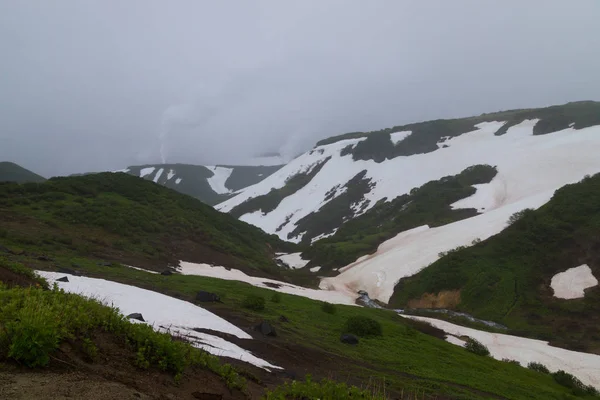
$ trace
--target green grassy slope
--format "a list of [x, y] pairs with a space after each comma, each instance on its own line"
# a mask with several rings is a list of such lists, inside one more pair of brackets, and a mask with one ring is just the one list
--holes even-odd
[[40, 247], [49, 252], [57, 250], [75, 254], [95, 254], [111, 259], [151, 266], [165, 266], [166, 263], [186, 259], [278, 275], [279, 269], [271, 258], [276, 250], [293, 249], [294, 245], [283, 242], [273, 235], [268, 235], [259, 229], [213, 209], [198, 200], [145, 180], [124, 174], [103, 173], [77, 177], [53, 178], [44, 183], [0, 184], [0, 218], [3, 222], [0, 232], [1, 242], [25, 248]]
[[42, 182], [47, 180], [41, 176], [34, 173], [12, 162], [0, 162], [0, 182], [15, 182], [19, 183], [30, 182]]
[[[476, 190], [472, 185], [490, 182], [497, 172], [494, 167], [487, 165], [476, 165], [466, 169], [456, 176], [450, 176], [434, 181], [429, 182], [418, 188], [414, 188], [410, 193], [400, 196], [389, 202], [381, 201], [363, 215], [349, 220], [342, 225], [341, 223], [353, 215], [350, 205], [362, 199], [363, 193], [359, 190], [361, 186], [356, 183], [342, 195], [333, 200], [316, 213], [310, 214], [298, 222], [298, 231], [307, 230], [306, 237], [311, 238], [321, 233], [331, 232], [334, 228], [340, 227], [333, 236], [319, 240], [305, 250], [303, 256], [311, 261], [310, 265], [322, 266], [325, 270], [344, 266], [355, 261], [358, 257], [375, 251], [380, 244], [401, 232], [422, 225], [439, 226], [476, 215], [477, 209], [452, 209], [450, 205], [459, 200], [473, 195]], [[352, 199], [353, 193], [359, 197]]]
[[[600, 102], [588, 101], [581, 101], [543, 108], [512, 110], [492, 113], [488, 113], [473, 117], [453, 119], [442, 119], [410, 124], [369, 132], [354, 132], [325, 139], [317, 143], [317, 146], [328, 144], [347, 139], [363, 137], [368, 138], [361, 142], [353, 149], [348, 151], [353, 154], [354, 160], [374, 160], [378, 162], [396, 157], [431, 152], [439, 149], [437, 144], [444, 137], [448, 136], [453, 137], [476, 129], [475, 125], [483, 122], [496, 121], [508, 121], [495, 133], [499, 135], [504, 134], [508, 128], [527, 119], [540, 119], [533, 129], [535, 135], [541, 135], [565, 129], [572, 124], [575, 129], [579, 129], [600, 124]], [[411, 135], [394, 146], [390, 139], [390, 134], [398, 131], [412, 131]]]
[[[248, 325], [264, 319], [271, 321], [277, 329], [278, 337], [275, 346], [282, 349], [298, 345], [326, 354], [347, 359], [348, 365], [335, 367], [337, 372], [343, 370], [352, 375], [353, 381], [360, 380], [363, 387], [374, 380], [385, 381], [389, 391], [420, 394], [418, 398], [485, 399], [491, 398], [514, 399], [536, 399], [545, 400], [571, 398], [568, 390], [554, 382], [550, 376], [532, 371], [509, 363], [497, 361], [487, 357], [477, 356], [449, 343], [421, 332], [427, 328], [403, 318], [390, 311], [348, 306], [336, 306], [333, 314], [324, 312], [320, 302], [293, 295], [280, 294], [279, 302], [270, 301], [274, 291], [254, 287], [240, 282], [193, 276], [174, 275], [167, 277], [148, 273], [121, 266], [102, 267], [92, 260], [77, 258], [58, 257], [55, 264], [64, 265], [78, 264], [77, 270], [94, 277], [100, 277], [147, 288], [192, 301], [199, 287], [216, 293], [222, 297], [223, 303], [202, 303], [202, 306], [230, 320], [241, 321]], [[339, 338], [347, 319], [356, 316], [371, 317], [380, 323], [383, 329], [383, 336], [361, 339], [359, 346], [350, 346], [340, 343]], [[260, 312], [243, 308], [244, 299], [250, 295], [266, 298], [266, 308]], [[22, 258], [24, 263], [40, 265], [39, 260]], [[280, 322], [279, 315], [286, 315], [290, 322]], [[50, 268], [48, 263], [40, 263]]]
[[527, 211], [515, 222], [500, 233], [472, 247], [452, 252], [414, 276], [402, 279], [396, 287], [390, 302], [391, 306], [402, 306], [426, 293], [436, 294], [445, 290], [461, 290], [461, 300], [458, 308], [480, 318], [501, 322], [518, 333], [550, 340], [555, 344], [577, 350], [584, 350], [600, 354], [600, 287], [589, 288], [584, 298], [568, 300], [554, 298], [550, 283], [551, 279], [556, 273], [587, 263], [596, 277], [600, 278], [600, 174], [557, 190], [551, 201], [536, 211]]

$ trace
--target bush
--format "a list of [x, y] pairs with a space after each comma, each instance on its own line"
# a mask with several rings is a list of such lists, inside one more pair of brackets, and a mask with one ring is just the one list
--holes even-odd
[[597, 395], [600, 393], [592, 386], [587, 386], [584, 384], [577, 378], [573, 375], [562, 370], [552, 373], [552, 376], [557, 383], [572, 390], [574, 394], [579, 395]]
[[490, 354], [489, 349], [484, 345], [480, 342], [475, 339], [471, 338], [468, 338], [464, 346], [466, 350], [480, 356], [489, 356]]
[[516, 365], [521, 366], [520, 362], [518, 362], [518, 361], [506, 358], [503, 358], [502, 361], [507, 363]]
[[336, 315], [337, 310], [334, 304], [325, 302], [323, 302], [321, 306], [321, 310], [326, 313], [334, 315], [335, 313]]
[[265, 305], [266, 303], [264, 297], [257, 295], [247, 295], [242, 304], [243, 307], [254, 311], [262, 311], [265, 309]]
[[508, 221], [508, 225], [513, 225], [513, 224], [521, 219], [530, 212], [534, 211], [532, 210], [534, 209], [523, 209], [523, 210], [516, 212], [510, 216]]
[[383, 400], [387, 397], [379, 393], [375, 393], [342, 383], [339, 383], [328, 379], [324, 379], [319, 382], [312, 382], [310, 376], [307, 376], [304, 382], [300, 381], [287, 382], [266, 393], [265, 400], [272, 400], [303, 399], [326, 399], [331, 400], [360, 399]]
[[382, 336], [382, 328], [381, 324], [377, 321], [369, 317], [361, 316], [354, 316], [348, 318], [345, 325], [345, 330], [347, 333], [351, 333], [361, 337]]
[[280, 293], [276, 292], [272, 295], [271, 300], [271, 302], [276, 303], [281, 303], [282, 298]]
[[549, 374], [550, 372], [548, 368], [544, 365], [540, 363], [536, 362], [530, 362], [527, 366], [527, 368], [540, 373]]

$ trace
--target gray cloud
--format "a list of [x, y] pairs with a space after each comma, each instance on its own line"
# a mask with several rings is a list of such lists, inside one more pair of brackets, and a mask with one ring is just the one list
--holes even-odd
[[256, 154], [278, 150], [290, 157], [314, 144], [317, 139], [349, 131], [376, 129], [426, 119], [464, 116], [502, 109], [539, 106], [600, 97], [600, 27], [597, 23], [600, 5], [596, 0], [561, 1], [541, 0], [372, 1], [350, 0], [259, 1], [145, 0], [82, 0], [26, 1], [9, 0], [0, 3], [0, 160], [13, 160], [46, 176], [94, 170], [118, 169], [131, 164], [161, 161], [161, 154], [170, 162], [237, 164]]

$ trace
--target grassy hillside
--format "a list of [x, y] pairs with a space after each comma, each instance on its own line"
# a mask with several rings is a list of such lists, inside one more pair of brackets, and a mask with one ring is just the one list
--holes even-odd
[[[213, 176], [213, 172], [206, 167], [201, 165], [179, 164], [153, 164], [151, 165], [130, 166], [125, 171], [129, 174], [151, 180], [172, 189], [199, 199], [205, 203], [211, 205], [217, 204], [229, 198], [233, 194], [220, 194], [215, 192], [211, 187], [207, 180]], [[224, 167], [234, 169], [225, 183], [225, 187], [232, 191], [236, 191], [257, 183], [263, 180], [282, 166], [222, 166]]]
[[380, 244], [401, 232], [422, 225], [439, 226], [476, 215], [477, 209], [452, 209], [450, 205], [459, 200], [473, 195], [476, 190], [472, 185], [476, 184], [489, 183], [497, 173], [494, 167], [487, 165], [477, 165], [466, 169], [456, 176], [448, 176], [436, 181], [429, 182], [407, 194], [398, 197], [389, 202], [381, 201], [361, 216], [348, 220], [353, 215], [352, 204], [362, 201], [364, 190], [368, 190], [368, 186], [352, 183], [344, 194], [334, 199], [317, 212], [309, 215], [298, 222], [298, 231], [307, 231], [306, 237], [311, 238], [323, 233], [331, 232], [334, 228], [339, 227], [334, 235], [317, 241], [303, 253], [303, 257], [311, 260], [310, 265], [318, 265], [326, 269], [344, 266], [354, 261], [360, 256], [374, 252]]
[[31, 182], [42, 182], [46, 179], [18, 165], [11, 162], [0, 162], [0, 182], [14, 182], [18, 183]]
[[557, 273], [587, 263], [596, 277], [600, 277], [600, 174], [557, 190], [551, 201], [536, 211], [531, 210], [518, 214], [519, 218], [502, 232], [472, 247], [453, 251], [416, 275], [400, 280], [390, 301], [391, 306], [401, 306], [428, 293], [437, 294], [443, 291], [460, 290], [460, 301], [458, 309], [472, 314], [480, 318], [503, 323], [516, 332], [551, 340], [555, 344], [577, 350], [584, 350], [600, 354], [600, 287], [588, 289], [584, 298], [568, 300], [554, 298], [550, 284], [551, 278]]
[[[373, 160], [379, 162], [401, 156], [432, 152], [438, 149], [437, 143], [443, 141], [443, 137], [455, 137], [476, 129], [475, 125], [483, 122], [496, 121], [508, 121], [495, 134], [500, 135], [505, 134], [509, 127], [520, 123], [527, 119], [539, 119], [533, 130], [534, 135], [541, 135], [565, 129], [572, 125], [575, 129], [579, 129], [600, 124], [600, 102], [586, 101], [581, 101], [543, 108], [513, 110], [484, 114], [474, 117], [454, 119], [442, 119], [410, 124], [369, 132], [354, 132], [329, 138], [318, 142], [316, 146], [333, 143], [345, 139], [364, 137], [368, 138], [349, 150], [355, 160]], [[412, 131], [411, 135], [395, 145], [391, 141], [389, 134], [400, 131]]]
[[198, 200], [145, 180], [124, 174], [103, 173], [77, 177], [54, 178], [42, 183], [0, 184], [0, 219], [4, 222], [0, 228], [0, 239], [3, 244], [27, 249], [32, 248], [43, 251], [87, 255], [91, 254], [113, 260], [163, 268], [169, 262], [174, 263], [182, 259], [208, 263], [278, 275], [279, 269], [272, 260], [272, 254], [278, 250], [293, 249], [293, 245], [283, 242], [273, 235], [268, 235], [259, 229], [213, 209]]
[[[281, 382], [285, 376], [295, 375], [300, 381], [307, 372], [316, 381], [327, 378], [356, 385], [372, 393], [376, 387], [380, 398], [431, 399], [531, 399], [547, 400], [571, 398], [571, 390], [560, 385], [549, 375], [529, 370], [514, 364], [476, 355], [439, 339], [440, 332], [427, 325], [405, 319], [390, 311], [348, 306], [323, 307], [322, 303], [293, 295], [279, 294], [276, 298], [273, 291], [255, 287], [239, 282], [192, 276], [173, 275], [167, 277], [148, 273], [117, 265], [108, 268], [100, 266], [93, 260], [79, 258], [57, 257], [56, 264], [77, 264], [79, 273], [130, 284], [161, 292], [193, 302], [198, 287], [219, 294], [224, 303], [201, 303], [203, 307], [241, 326], [252, 326], [262, 320], [271, 321], [277, 331], [277, 337], [271, 338], [254, 334], [255, 340], [239, 343], [256, 354], [285, 367], [288, 373], [262, 376], [255, 369], [250, 375], [242, 374], [261, 384]], [[363, 336], [356, 347], [340, 343], [339, 337], [347, 328], [347, 321], [366, 318], [381, 326], [381, 335]], [[347, 397], [328, 397], [327, 392], [333, 382], [322, 386], [297, 383], [292, 387], [276, 389], [275, 393], [311, 390], [312, 395], [289, 398], [337, 398], [342, 399]], [[49, 263], [22, 256], [11, 256], [34, 268], [55, 269]], [[245, 307], [248, 296], [265, 298], [265, 309], [258, 310]], [[286, 323], [280, 319], [282, 315], [287, 317]]]

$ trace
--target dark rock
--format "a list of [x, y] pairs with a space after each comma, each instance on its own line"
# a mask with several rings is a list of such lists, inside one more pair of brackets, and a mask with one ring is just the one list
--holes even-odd
[[262, 321], [261, 323], [256, 326], [255, 326], [254, 330], [261, 332], [263, 335], [268, 336], [276, 337], [278, 335], [277, 334], [273, 326], [267, 322], [266, 321]]
[[220, 394], [206, 393], [198, 392], [193, 392], [192, 395], [194, 398], [204, 400], [221, 400], [224, 396]]
[[279, 321], [282, 322], [289, 322], [289, 319], [285, 316], [281, 315], [279, 318]]
[[141, 313], [131, 313], [133, 314], [129, 314], [127, 317], [131, 319], [135, 319], [141, 321], [141, 322], [145, 322], [145, 320], [142, 315]]
[[42, 261], [54, 261], [51, 258], [45, 255], [41, 255], [37, 257], [37, 260]]
[[276, 289], [281, 287], [283, 285], [279, 284], [270, 282], [262, 282], [264, 285], [272, 288], [276, 288]]
[[56, 280], [59, 282], [69, 282], [68, 277], [64, 276], [66, 277], [63, 277]]
[[355, 345], [359, 343], [359, 340], [357, 336], [350, 334], [342, 334], [340, 338], [340, 341], [347, 344]]
[[11, 252], [9, 248], [8, 250], [8, 248], [1, 245], [0, 246], [0, 252], [4, 252], [9, 253]]
[[168, 269], [163, 271], [162, 270], [161, 275], [166, 276], [174, 275], [172, 274], [174, 273], [170, 270]]
[[196, 300], [202, 302], [220, 302], [220, 297], [217, 295], [213, 293], [205, 291], [199, 291], [196, 296]]
[[97, 265], [99, 266], [103, 266], [108, 267], [112, 266], [112, 263], [110, 262], [98, 262]]

